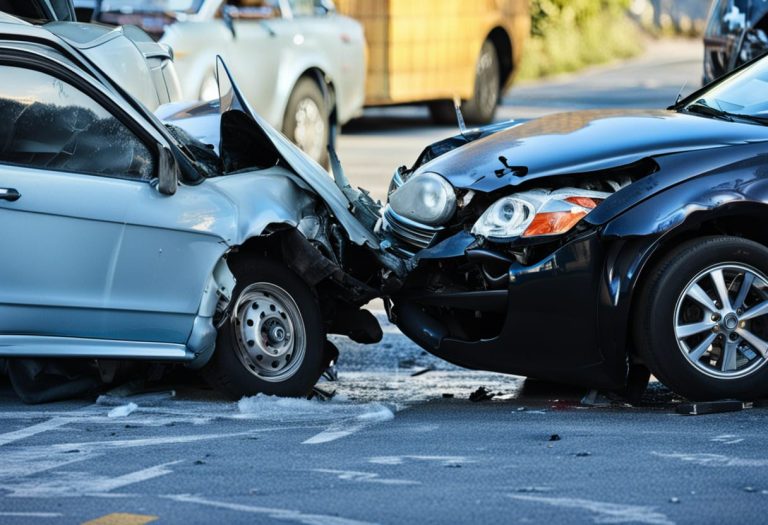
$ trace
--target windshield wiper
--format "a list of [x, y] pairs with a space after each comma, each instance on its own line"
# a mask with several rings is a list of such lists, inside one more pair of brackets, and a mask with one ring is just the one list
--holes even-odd
[[733, 120], [732, 115], [722, 110], [714, 108], [708, 105], [704, 99], [698, 101], [685, 107], [685, 111], [702, 115], [721, 119], [732, 122]]

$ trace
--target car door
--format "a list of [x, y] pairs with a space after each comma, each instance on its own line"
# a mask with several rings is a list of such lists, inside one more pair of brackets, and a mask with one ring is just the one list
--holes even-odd
[[18, 65], [0, 64], [0, 104], [0, 222], [3, 232], [3, 252], [0, 258], [0, 333], [79, 337], [112, 337], [111, 320], [115, 313], [110, 307], [110, 281], [123, 233], [129, 196], [138, 184], [148, 185], [152, 174], [153, 160], [148, 148], [134, 137], [130, 131], [82, 91], [51, 73]]

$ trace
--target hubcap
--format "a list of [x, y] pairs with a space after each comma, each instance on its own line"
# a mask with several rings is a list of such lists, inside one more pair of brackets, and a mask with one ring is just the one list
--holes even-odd
[[298, 104], [296, 109], [295, 118], [294, 140], [299, 147], [311, 157], [316, 160], [320, 159], [323, 152], [323, 148], [326, 132], [326, 126], [324, 116], [315, 101], [309, 98], [303, 98]]
[[234, 331], [236, 335], [238, 356], [243, 364], [250, 372], [264, 380], [274, 382], [284, 381], [295, 373], [303, 360], [306, 346], [304, 323], [297, 305], [291, 296], [283, 289], [271, 283], [254, 283], [243, 290], [235, 307], [235, 314], [232, 319]]
[[733, 263], [724, 263], [712, 267], [700, 273], [690, 281], [677, 301], [674, 316], [674, 327], [679, 349], [688, 361], [698, 370], [712, 377], [723, 379], [733, 379], [743, 377], [753, 373], [764, 365], [768, 356], [768, 278], [755, 269], [745, 265]]

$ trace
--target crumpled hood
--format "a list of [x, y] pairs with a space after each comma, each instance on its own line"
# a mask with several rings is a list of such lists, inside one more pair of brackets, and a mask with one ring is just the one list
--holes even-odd
[[[490, 192], [508, 186], [515, 186], [530, 180], [554, 175], [583, 173], [630, 164], [646, 157], [670, 153], [764, 141], [768, 141], [768, 127], [750, 124], [730, 122], [665, 110], [594, 110], [551, 115], [506, 129], [453, 150], [420, 167], [417, 172], [435, 172], [448, 179], [455, 187]], [[510, 171], [499, 161], [500, 156], [506, 157]], [[496, 175], [497, 170], [504, 170], [504, 174]]]

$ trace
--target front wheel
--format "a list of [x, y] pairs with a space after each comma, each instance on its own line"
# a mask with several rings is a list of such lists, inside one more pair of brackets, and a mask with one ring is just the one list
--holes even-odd
[[202, 372], [213, 386], [234, 398], [261, 393], [272, 395], [295, 397], [308, 395], [319, 378], [326, 363], [324, 358], [325, 332], [317, 300], [309, 286], [287, 267], [269, 259], [255, 259], [236, 272], [237, 280], [230, 317], [219, 330], [215, 353]]
[[752, 399], [768, 393], [768, 304], [768, 248], [757, 243], [737, 237], [708, 237], [687, 242], [666, 256], [651, 272], [641, 291], [634, 330], [635, 342], [640, 355], [656, 377], [676, 392], [689, 398], [702, 400], [727, 398]]

